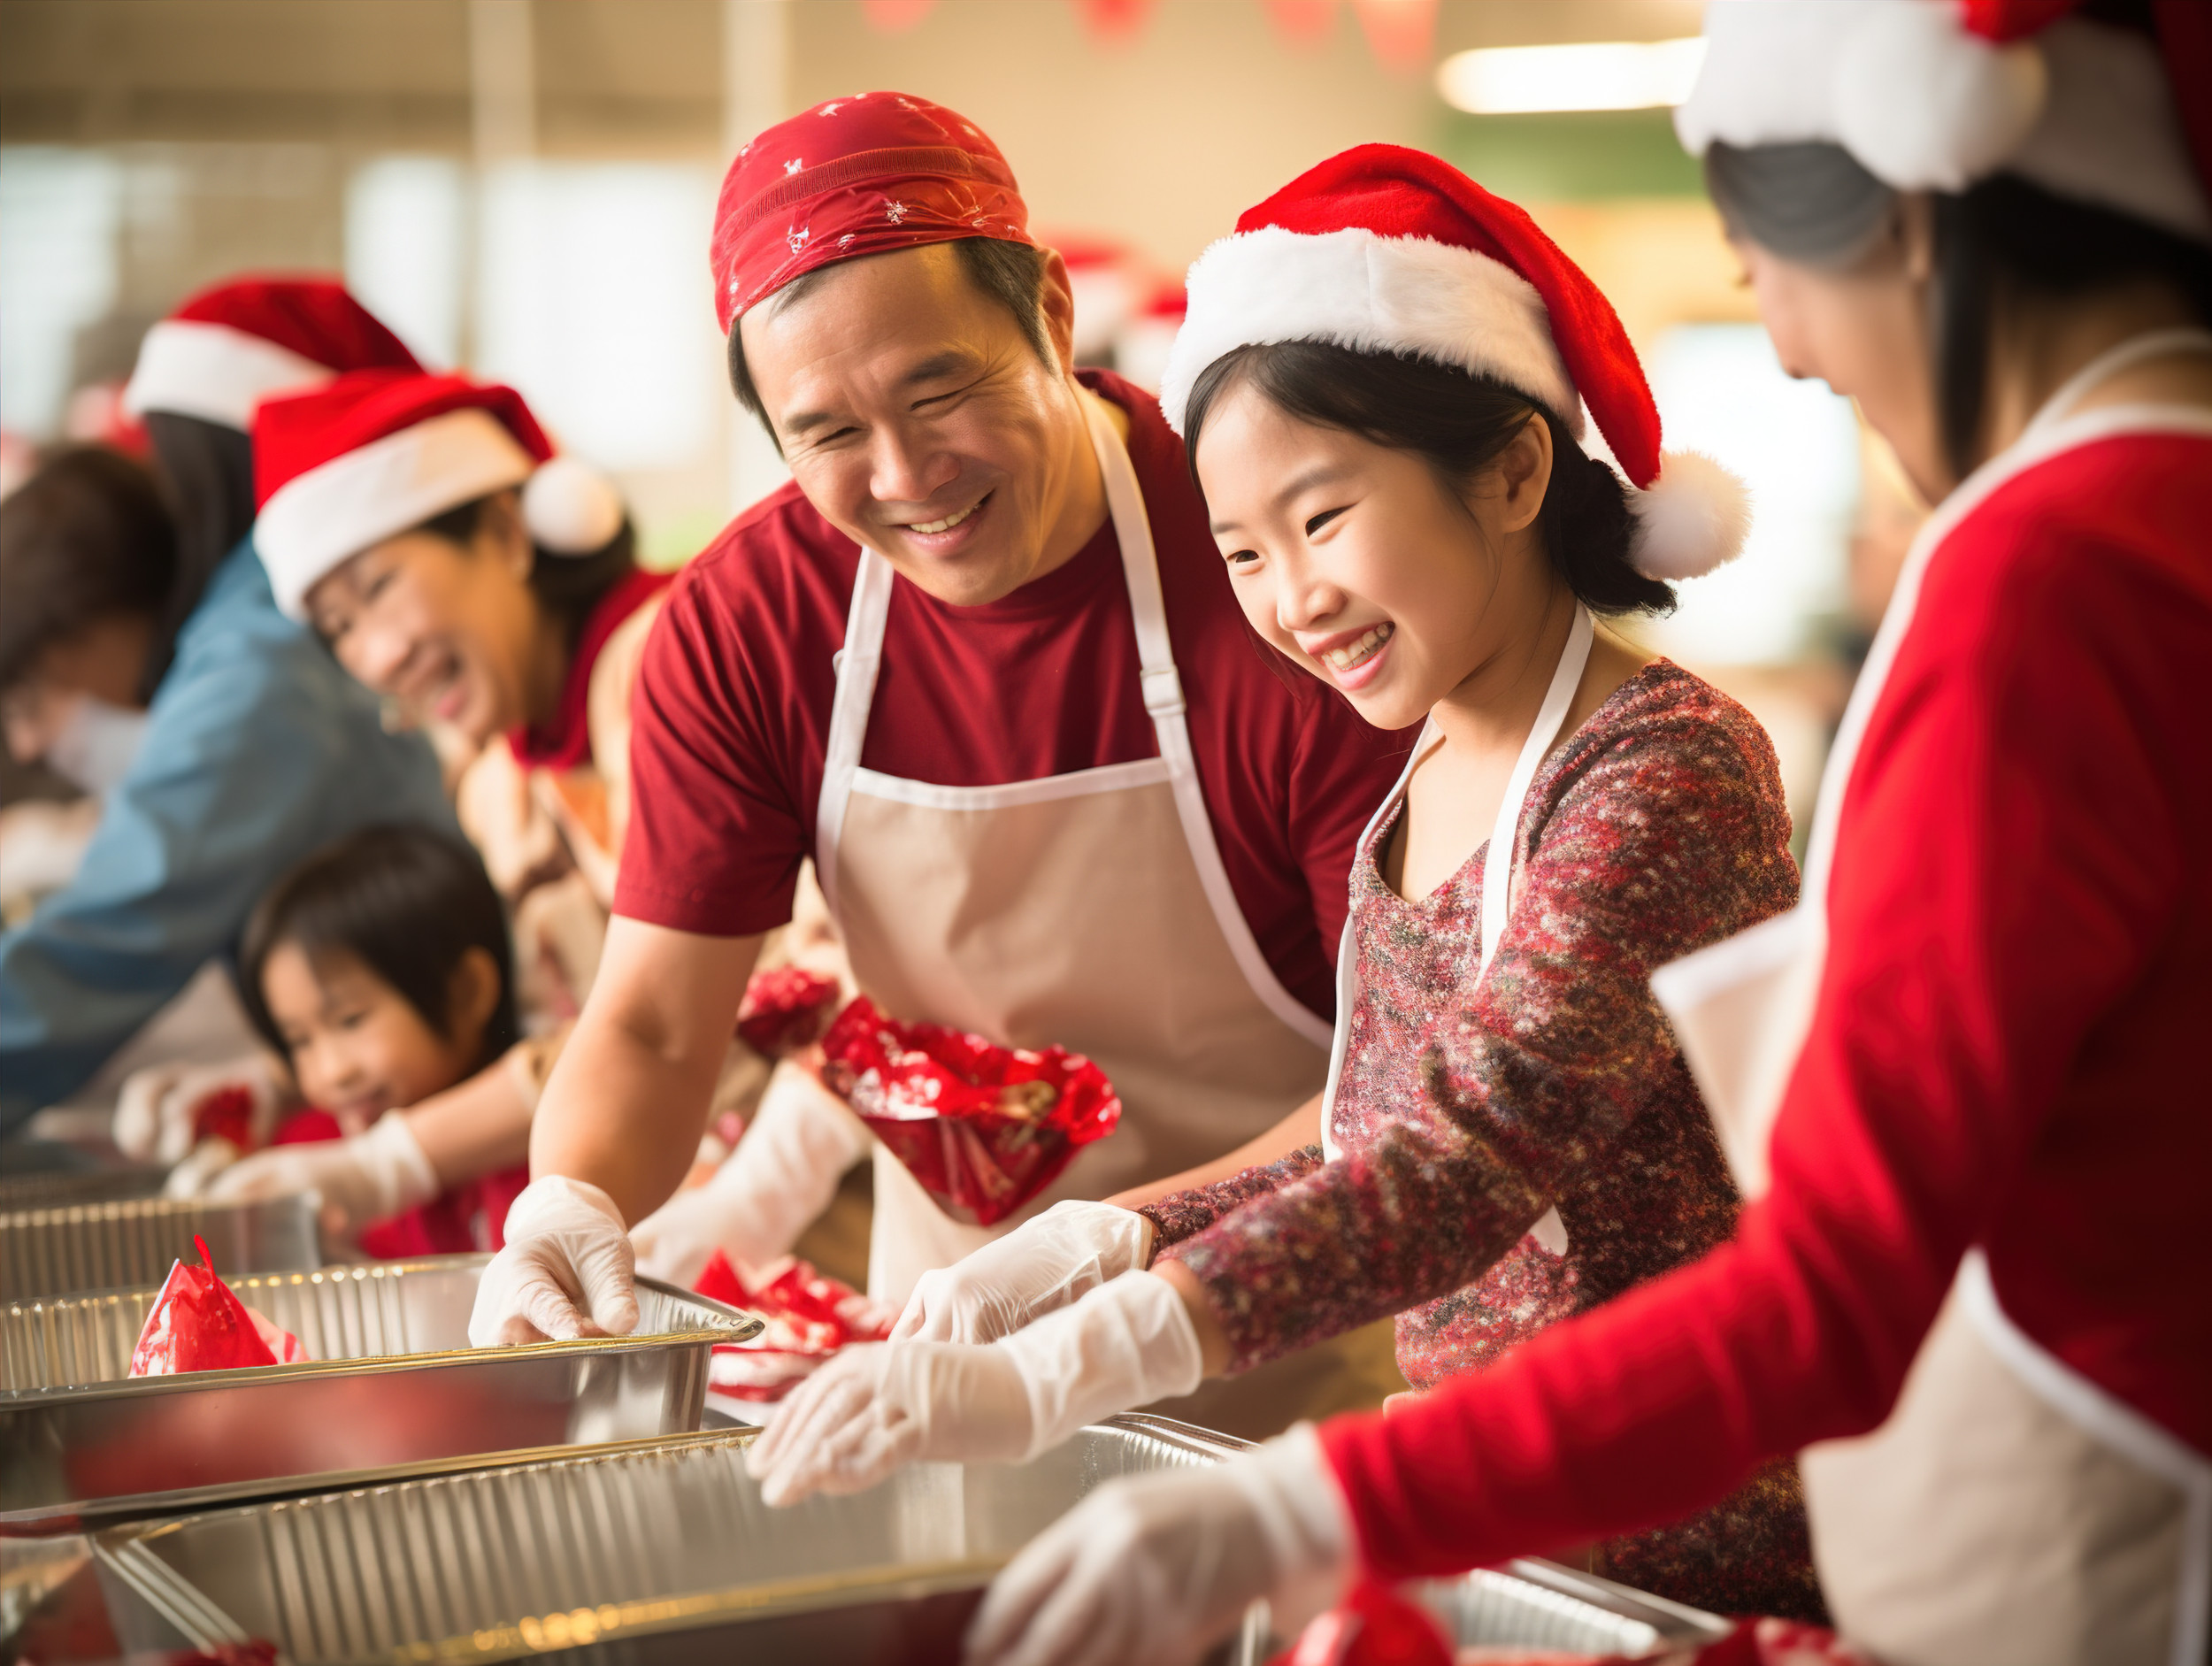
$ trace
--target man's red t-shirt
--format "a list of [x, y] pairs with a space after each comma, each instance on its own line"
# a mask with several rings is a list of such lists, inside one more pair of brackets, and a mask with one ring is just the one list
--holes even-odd
[[[679, 577], [649, 641], [634, 702], [633, 802], [614, 911], [642, 921], [703, 934], [749, 935], [787, 922], [800, 862], [811, 854], [834, 685], [833, 655], [842, 643], [859, 552], [791, 486], [743, 513]], [[1084, 382], [1129, 414], [1129, 452], [1146, 501], [1196, 765], [1225, 871], [1258, 945], [1286, 989], [1322, 1017], [1333, 1015], [1333, 971], [1355, 840], [1401, 769], [1412, 737], [1371, 729], [1340, 696], [1263, 645], [1244, 621], [1177, 440], [1150, 396], [1110, 373], [1085, 372]], [[1158, 756], [1141, 695], [1137, 649], [1118, 541], [1109, 521], [1071, 561], [992, 604], [956, 608], [895, 579], [862, 766], [901, 777], [964, 787], [1023, 781]]]

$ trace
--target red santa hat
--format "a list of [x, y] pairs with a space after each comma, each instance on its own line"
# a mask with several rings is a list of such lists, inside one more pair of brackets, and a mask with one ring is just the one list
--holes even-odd
[[417, 372], [421, 367], [408, 349], [334, 279], [250, 277], [232, 280], [196, 293], [148, 332], [122, 402], [126, 413], [136, 418], [152, 411], [193, 417], [242, 431], [250, 428], [257, 403], [273, 395], [315, 388], [346, 372], [376, 368]]
[[829, 100], [764, 131], [741, 150], [727, 172], [719, 194], [710, 252], [718, 325], [726, 336], [736, 317], [798, 277], [834, 262], [937, 242], [979, 237], [1030, 244], [1027, 209], [1005, 158], [982, 130], [949, 108], [914, 96], [882, 90]]
[[1581, 439], [1585, 404], [1631, 484], [1640, 523], [1633, 558], [1640, 570], [1663, 580], [1696, 576], [1735, 556], [1748, 524], [1742, 484], [1710, 459], [1689, 453], [1662, 455], [1660, 418], [1636, 354], [1609, 302], [1524, 211], [1431, 155], [1398, 146], [1369, 143], [1325, 160], [1240, 218], [1234, 234], [1210, 246], [1189, 271], [1187, 315], [1162, 379], [1161, 402], [1168, 420], [1180, 434], [1195, 380], [1210, 363], [1242, 345], [1320, 342], [1363, 351], [1420, 357], [1496, 380], [1547, 408]]
[[305, 618], [305, 596], [321, 579], [370, 546], [503, 488], [521, 487], [523, 518], [534, 544], [557, 556], [582, 556], [603, 549], [621, 529], [626, 512], [611, 481], [576, 459], [559, 457], [518, 394], [506, 386], [476, 383], [462, 376], [373, 371], [342, 376], [325, 388], [264, 403], [253, 429], [258, 516], [253, 536], [280, 608], [295, 619]]
[[2157, 35], [2071, 16], [2080, 0], [1715, 0], [1705, 15], [1706, 56], [1692, 93], [1674, 115], [1680, 141], [1695, 156], [1717, 142], [1740, 148], [1816, 141], [1838, 144], [1877, 178], [1897, 189], [1957, 192], [1999, 171], [2015, 173], [2058, 195], [2114, 210], [2189, 238], [2212, 242], [2205, 181], [2212, 179], [2212, 6], [2200, 0], [2152, 0]]

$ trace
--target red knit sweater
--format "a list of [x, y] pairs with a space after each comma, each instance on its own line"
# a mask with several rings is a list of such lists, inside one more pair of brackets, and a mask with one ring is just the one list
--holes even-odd
[[2202, 1452], [2212, 1445], [2212, 728], [2203, 711], [2212, 649], [2212, 438], [2137, 434], [2089, 442], [2035, 464], [1996, 488], [1935, 551], [1919, 604], [1846, 787], [1828, 906], [1831, 943], [1815, 1017], [1771, 1136], [1772, 1191], [1743, 1212], [1736, 1241], [1525, 1344], [1488, 1371], [1453, 1379], [1397, 1416], [1336, 1419], [1322, 1433], [1372, 1570], [1391, 1577], [1440, 1572], [1631, 1530], [1686, 1514], [1732, 1489], [1761, 1461], [1876, 1426], [1886, 1414], [1967, 1248], [1983, 1245], [2006, 1313], [2049, 1352]]

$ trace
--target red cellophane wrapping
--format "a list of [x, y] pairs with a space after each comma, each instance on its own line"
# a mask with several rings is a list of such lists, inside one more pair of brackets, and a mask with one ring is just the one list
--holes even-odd
[[175, 1263], [142, 1326], [127, 1375], [139, 1377], [296, 1363], [308, 1357], [298, 1340], [242, 1302], [214, 1272], [204, 1240], [195, 1236], [201, 1265]]
[[768, 1322], [764, 1330], [749, 1342], [717, 1346], [710, 1370], [713, 1391], [750, 1402], [774, 1402], [849, 1342], [885, 1340], [895, 1315], [881, 1309], [841, 1281], [822, 1274], [804, 1261], [787, 1256], [759, 1269], [741, 1270], [717, 1249], [693, 1286], [698, 1293], [757, 1314]]
[[1122, 1106], [1105, 1074], [1091, 1060], [1056, 1046], [1038, 1051], [1000, 1047], [979, 1036], [926, 1023], [904, 1023], [887, 1017], [864, 995], [852, 1001], [825, 1036], [825, 1084], [841, 1094], [950, 1217], [975, 1225], [991, 1225], [1020, 1209], [1056, 1179], [1079, 1148], [1112, 1132]]
[[788, 965], [754, 973], [749, 981], [738, 1010], [735, 1025], [738, 1036], [760, 1053], [772, 1057], [799, 1050], [819, 1040], [832, 1021], [840, 993], [836, 979]]

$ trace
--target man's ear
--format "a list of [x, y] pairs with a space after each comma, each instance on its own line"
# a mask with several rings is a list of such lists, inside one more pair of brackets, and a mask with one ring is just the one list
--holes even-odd
[[1074, 367], [1072, 348], [1074, 309], [1071, 283], [1064, 257], [1056, 250], [1043, 249], [1044, 263], [1040, 280], [1040, 303], [1048, 342], [1063, 372], [1072, 376]]

